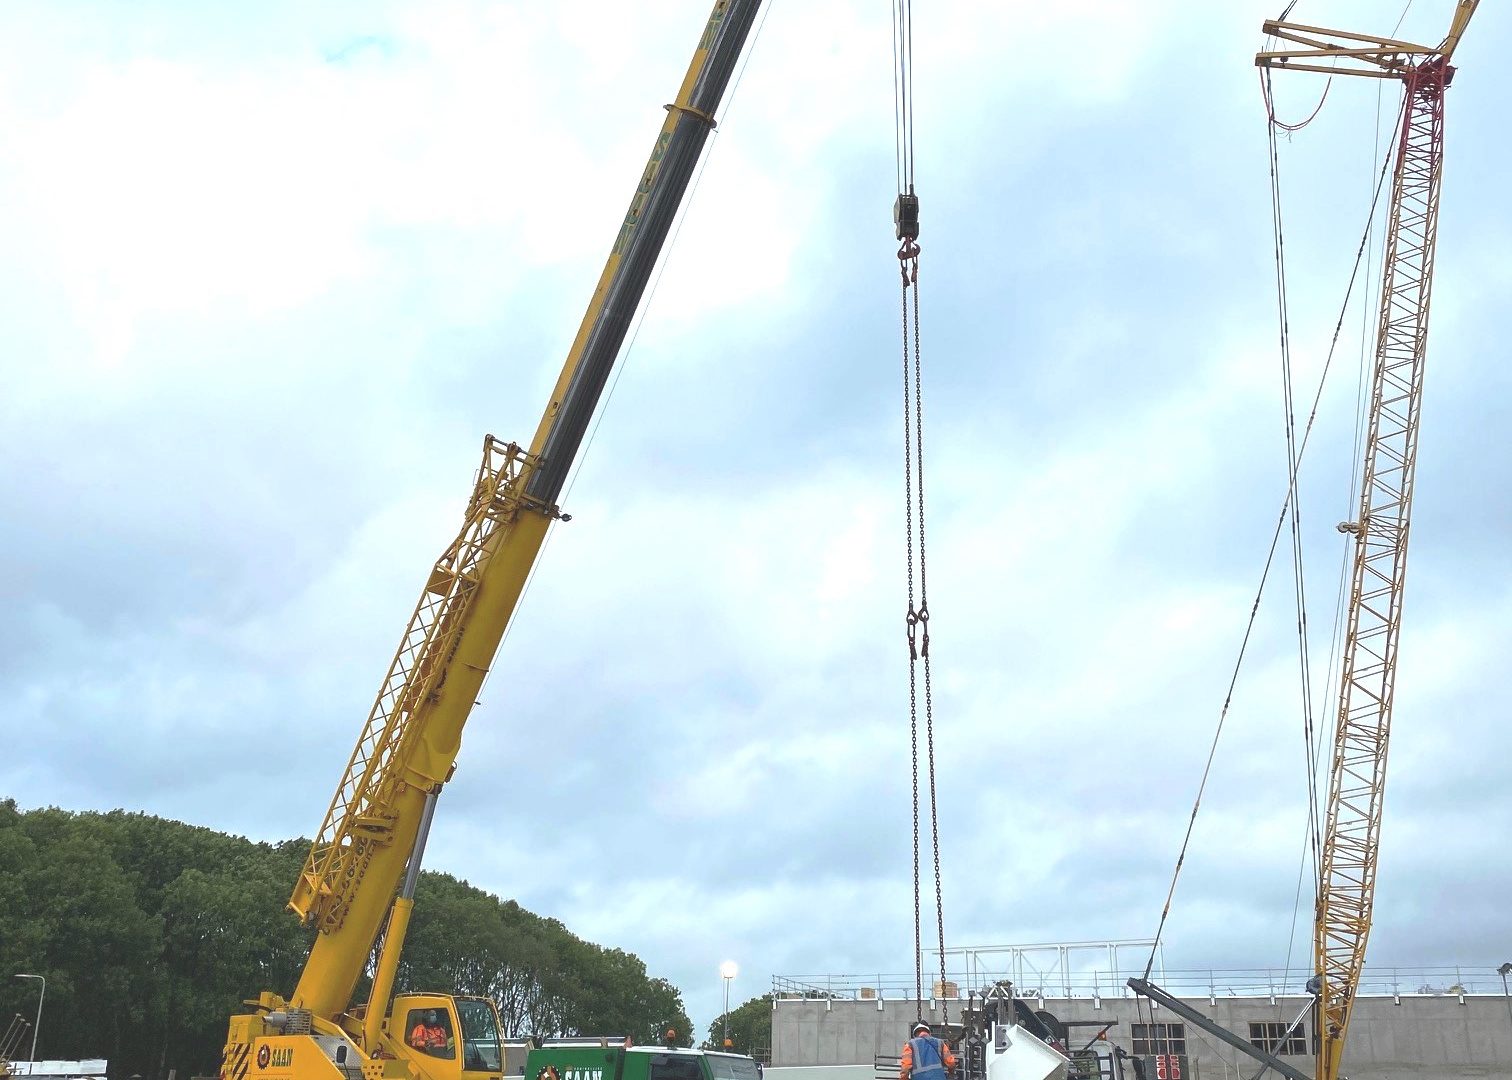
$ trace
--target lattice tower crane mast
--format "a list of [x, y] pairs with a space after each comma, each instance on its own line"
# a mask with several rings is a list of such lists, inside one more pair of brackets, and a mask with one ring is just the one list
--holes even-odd
[[1443, 155], [1444, 94], [1455, 72], [1449, 62], [1479, 0], [1459, 0], [1449, 33], [1438, 47], [1278, 21], [1264, 23], [1264, 33], [1304, 48], [1259, 53], [1257, 66], [1401, 80], [1405, 94], [1389, 206], [1378, 331], [1357, 519], [1338, 526], [1354, 540], [1351, 589], [1319, 875], [1314, 935], [1319, 1030], [1316, 1080], [1337, 1080], [1371, 923], [1415, 470]]

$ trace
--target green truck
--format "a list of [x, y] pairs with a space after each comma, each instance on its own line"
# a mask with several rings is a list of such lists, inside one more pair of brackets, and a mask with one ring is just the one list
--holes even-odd
[[659, 1046], [636, 1046], [626, 1039], [553, 1039], [528, 1049], [518, 1075], [527, 1080], [761, 1080], [762, 1070], [751, 1057], [732, 1053]]

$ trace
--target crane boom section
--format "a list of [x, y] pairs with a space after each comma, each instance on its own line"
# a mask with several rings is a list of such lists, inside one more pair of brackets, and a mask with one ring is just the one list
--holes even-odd
[[1317, 1080], [1337, 1080], [1351, 1011], [1361, 971], [1371, 922], [1408, 543], [1437, 228], [1443, 145], [1443, 97], [1453, 71], [1440, 56], [1408, 70], [1404, 77], [1407, 97], [1397, 147], [1384, 261], [1384, 276], [1358, 518], [1339, 527], [1354, 537], [1352, 580], [1314, 933], [1321, 1017]]
[[528, 495], [546, 503], [557, 499], [616, 359], [709, 134], [715, 126], [714, 117], [760, 7], [761, 0], [720, 0], [714, 7], [675, 103], [666, 107], [669, 114], [661, 130], [530, 449], [541, 464], [525, 485]]
[[[1257, 54], [1255, 64], [1262, 67], [1277, 67], [1336, 75], [1353, 75], [1380, 78], [1404, 78], [1413, 66], [1437, 59], [1447, 65], [1477, 8], [1480, 0], [1458, 0], [1449, 31], [1437, 47], [1391, 38], [1274, 20], [1265, 21], [1262, 28], [1266, 35], [1305, 46], [1301, 49], [1263, 51]], [[1329, 64], [1297, 62], [1307, 60], [1328, 60]]]
[[1450, 28], [1437, 52], [1447, 66], [1481, 0], [1459, 0]]
[[760, 0], [717, 0], [656, 142], [529, 450], [489, 437], [463, 527], [433, 568], [289, 901], [290, 908], [319, 932], [291, 1003], [329, 1021], [345, 1012], [414, 845], [426, 796], [446, 782], [454, 764], [462, 732], [553, 518], [560, 515], [556, 504], [714, 123], [714, 117], [760, 7]]

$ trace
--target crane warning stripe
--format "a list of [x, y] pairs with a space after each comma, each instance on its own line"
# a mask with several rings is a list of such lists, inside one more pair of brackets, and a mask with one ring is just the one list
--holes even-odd
[[248, 1059], [251, 1048], [251, 1044], [239, 1044], [233, 1051], [228, 1062], [227, 1072], [232, 1080], [244, 1080], [248, 1070]]

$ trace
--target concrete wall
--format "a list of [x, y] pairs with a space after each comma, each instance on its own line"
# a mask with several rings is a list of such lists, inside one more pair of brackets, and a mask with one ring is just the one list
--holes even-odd
[[[1456, 996], [1403, 996], [1398, 1006], [1391, 997], [1363, 997], [1356, 1003], [1343, 1069], [1350, 1080], [1469, 1080], [1486, 1077], [1512, 1078], [1512, 1023], [1506, 1001], [1499, 996], [1466, 996], [1462, 1005]], [[876, 1055], [897, 1055], [916, 1012], [913, 1001], [806, 1000], [780, 999], [774, 1003], [772, 1066], [869, 1065]], [[1183, 999], [1225, 1027], [1247, 1039], [1251, 1021], [1292, 1022], [1303, 1007], [1303, 998], [1280, 998], [1223, 997]], [[1118, 1021], [1109, 1032], [1110, 1041], [1131, 1051], [1131, 1025], [1152, 1020], [1148, 1003], [1127, 998], [1103, 999], [1097, 1009], [1090, 998], [1030, 1000], [1063, 1020]], [[1189, 1025], [1185, 1028], [1187, 1051], [1197, 1065], [1199, 1080], [1251, 1080], [1259, 1067], [1248, 1058]], [[925, 1019], [941, 1020], [947, 1003], [937, 1002], [924, 1008]], [[1310, 1075], [1314, 1069], [1311, 1055], [1285, 1058]], [[1158, 1023], [1181, 1022], [1166, 1010], [1155, 1009], [1153, 1020]], [[959, 1019], [961, 1002], [949, 1002], [951, 1019]], [[1096, 1029], [1083, 1029], [1089, 1039]]]
[[[898, 1056], [907, 1035], [908, 1026], [917, 1018], [914, 1001], [804, 1000], [778, 999], [774, 1002], [772, 1060], [773, 1067], [825, 1065], [871, 1065], [877, 1055]], [[947, 1003], [925, 1003], [925, 1019], [941, 1020]], [[961, 1002], [949, 1002], [950, 1015], [959, 1019]]]

